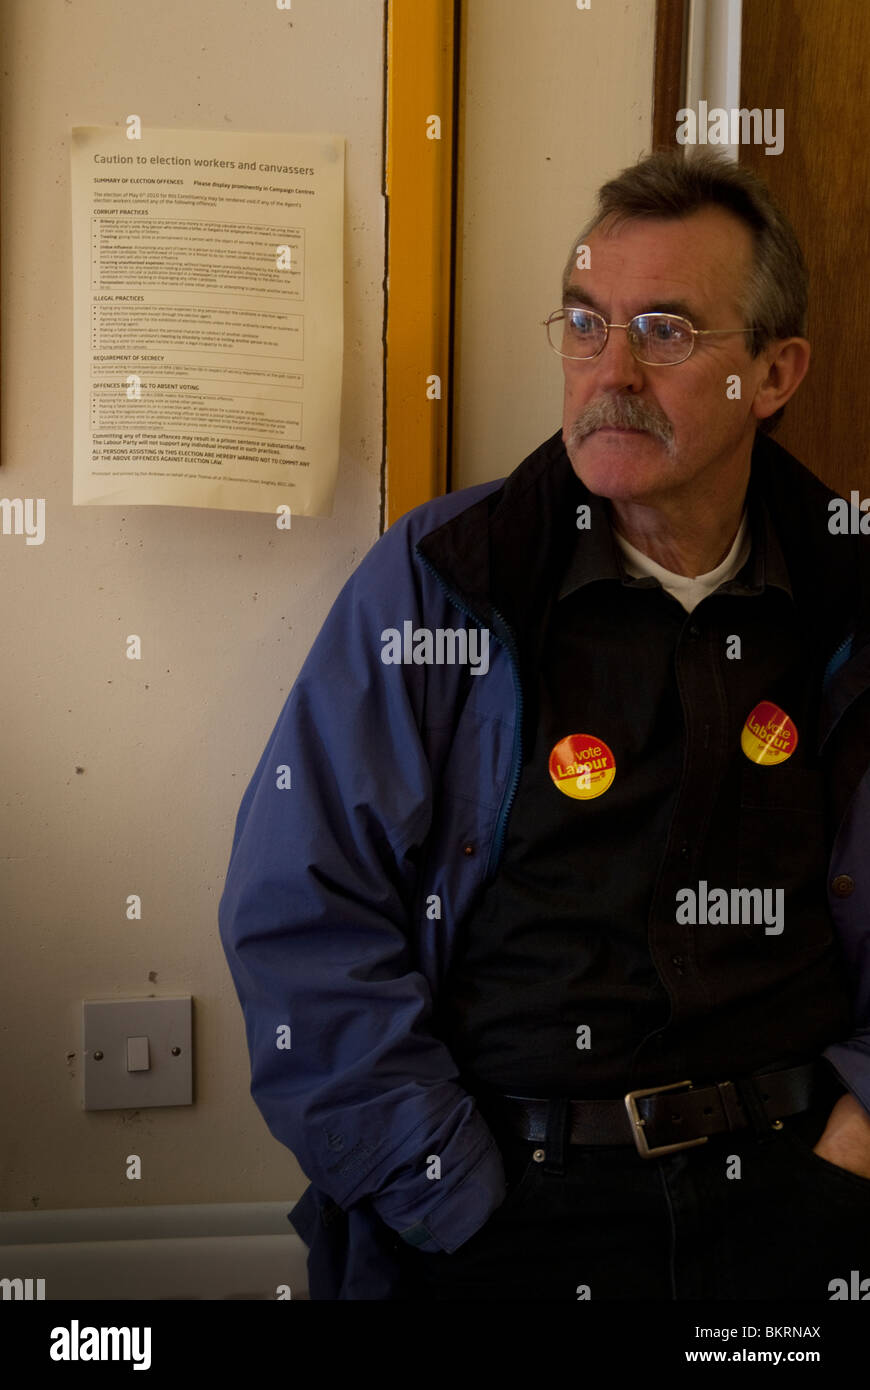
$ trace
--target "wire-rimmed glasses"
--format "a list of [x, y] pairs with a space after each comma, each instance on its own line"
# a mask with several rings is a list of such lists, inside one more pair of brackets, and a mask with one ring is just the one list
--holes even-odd
[[590, 360], [600, 355], [606, 345], [611, 327], [627, 330], [629, 346], [635, 358], [646, 365], [676, 365], [686, 360], [692, 353], [699, 336], [755, 332], [753, 328], [718, 330], [698, 330], [684, 316], [662, 312], [636, 314], [627, 324], [608, 323], [599, 312], [580, 306], [564, 306], [552, 312], [544, 322], [550, 347], [560, 356], [573, 360]]

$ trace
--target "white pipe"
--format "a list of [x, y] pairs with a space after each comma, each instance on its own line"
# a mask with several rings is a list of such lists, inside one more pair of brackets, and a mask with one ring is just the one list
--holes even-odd
[[[742, 18], [742, 0], [689, 0], [685, 106], [697, 112], [701, 101], [706, 101], [708, 109], [738, 110], [740, 104], [740, 69]], [[731, 144], [716, 147], [736, 161], [738, 157], [739, 146]]]

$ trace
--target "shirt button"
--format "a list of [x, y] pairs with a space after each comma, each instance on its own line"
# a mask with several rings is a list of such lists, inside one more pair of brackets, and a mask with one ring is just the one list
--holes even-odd
[[470, 843], [466, 843], [463, 847], [463, 851], [464, 855], [469, 856], [473, 855], [474, 851], [474, 846]]
[[693, 622], [688, 629], [688, 633], [689, 637], [696, 639], [701, 636], [701, 632], [699, 626]]
[[680, 955], [675, 955], [671, 957], [671, 963], [675, 966], [679, 973], [682, 973], [684, 962], [684, 958]]
[[835, 896], [843, 898], [850, 896], [854, 890], [855, 884], [851, 876], [844, 874], [840, 874], [835, 877], [831, 884], [831, 888]]

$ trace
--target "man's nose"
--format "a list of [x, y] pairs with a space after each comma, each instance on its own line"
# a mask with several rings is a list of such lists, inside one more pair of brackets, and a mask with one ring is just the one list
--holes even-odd
[[639, 392], [644, 386], [643, 367], [631, 353], [626, 328], [611, 327], [608, 333], [608, 338], [603, 350], [592, 364], [596, 372], [597, 385], [604, 390], [613, 391], [627, 388]]

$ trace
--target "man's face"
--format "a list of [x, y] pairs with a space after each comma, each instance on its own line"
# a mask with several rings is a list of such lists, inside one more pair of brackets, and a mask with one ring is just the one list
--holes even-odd
[[[565, 381], [563, 439], [575, 472], [592, 493], [618, 501], [654, 506], [714, 498], [745, 483], [756, 420], [751, 405], [756, 386], [766, 377], [765, 357], [750, 358], [747, 333], [696, 339], [691, 357], [676, 365], [646, 365], [633, 358], [624, 329], [611, 329], [603, 353], [588, 361], [563, 360]], [[683, 218], [630, 220], [609, 234], [601, 227], [588, 235], [590, 269], [572, 271], [565, 301], [598, 310], [608, 322], [626, 324], [635, 314], [657, 310], [682, 314], [698, 329], [744, 328], [736, 302], [752, 263], [753, 243], [750, 229], [726, 210], [711, 206]], [[639, 413], [639, 429], [613, 428], [629, 409]], [[727, 377], [740, 376], [741, 400], [729, 399]]]

